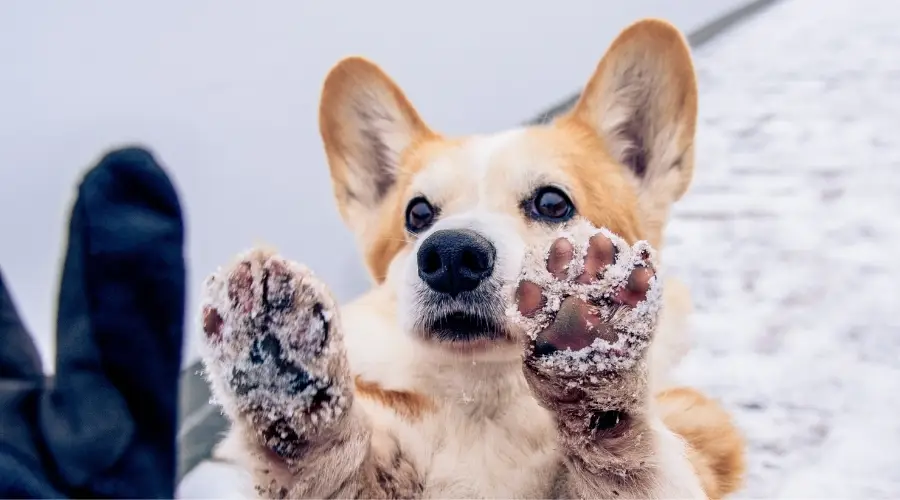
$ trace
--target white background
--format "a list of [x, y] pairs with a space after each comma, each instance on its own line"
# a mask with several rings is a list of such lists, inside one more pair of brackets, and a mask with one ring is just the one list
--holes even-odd
[[[153, 1], [89, 0], [54, 2], [43, 0], [3, 0], [0, 4], [0, 264], [47, 363], [52, 357], [53, 312], [67, 214], [79, 175], [109, 147], [134, 140], [150, 146], [169, 169], [180, 192], [187, 219], [190, 288], [187, 321], [193, 327], [199, 283], [207, 273], [256, 241], [271, 243], [288, 256], [311, 265], [344, 301], [369, 286], [349, 234], [338, 221], [316, 125], [319, 89], [327, 70], [343, 55], [362, 54], [378, 62], [400, 83], [427, 121], [438, 130], [451, 134], [495, 131], [527, 120], [579, 89], [618, 30], [642, 16], [665, 17], [688, 33], [747, 0], [517, 1], [457, 0], [453, 2], [268, 0], [257, 2], [230, 0]], [[185, 363], [194, 356], [193, 329], [189, 329]]]

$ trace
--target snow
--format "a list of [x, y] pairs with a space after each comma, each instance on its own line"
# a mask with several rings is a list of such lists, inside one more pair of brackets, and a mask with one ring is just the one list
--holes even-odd
[[900, 4], [876, 0], [787, 0], [695, 52], [701, 92], [695, 184], [673, 213], [664, 254], [672, 272], [687, 281], [693, 293], [696, 345], [677, 373], [681, 380], [707, 390], [727, 404], [750, 441], [748, 484], [740, 496], [752, 498], [900, 498], [900, 420], [895, 416], [900, 388], [900, 321], [897, 317], [900, 231], [900, 141], [896, 138], [900, 117]]

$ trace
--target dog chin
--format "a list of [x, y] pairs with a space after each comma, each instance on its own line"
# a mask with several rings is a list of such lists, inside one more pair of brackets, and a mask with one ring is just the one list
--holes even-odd
[[489, 280], [482, 283], [477, 289], [451, 296], [434, 292], [419, 282], [412, 289], [407, 318], [411, 319], [410, 329], [417, 338], [426, 344], [443, 352], [462, 354], [489, 354], [490, 359], [500, 354], [504, 357], [510, 346], [518, 346], [518, 338], [517, 331], [506, 316], [506, 309], [512, 297], [498, 280]]
[[462, 310], [450, 311], [423, 311], [417, 324], [417, 331], [421, 339], [440, 348], [462, 354], [473, 354], [500, 349], [516, 343], [505, 316]]
[[432, 316], [430, 320], [424, 324], [422, 329], [430, 337], [440, 342], [459, 342], [464, 343], [499, 340], [506, 337], [505, 327], [494, 319], [475, 313], [460, 311], [456, 311], [440, 315]]

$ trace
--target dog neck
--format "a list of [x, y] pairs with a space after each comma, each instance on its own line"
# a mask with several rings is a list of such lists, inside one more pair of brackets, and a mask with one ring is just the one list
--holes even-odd
[[529, 394], [522, 370], [521, 360], [519, 356], [500, 355], [496, 356], [460, 355], [446, 350], [438, 346], [423, 344], [416, 341], [418, 354], [410, 367], [412, 378], [418, 391], [425, 391], [432, 397], [445, 403], [459, 408], [466, 413], [483, 415], [487, 417], [507, 407], [516, 399], [524, 395]]

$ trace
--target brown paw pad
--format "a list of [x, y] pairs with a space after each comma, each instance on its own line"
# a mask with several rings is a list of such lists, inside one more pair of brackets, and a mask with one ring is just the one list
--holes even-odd
[[578, 298], [570, 296], [564, 299], [554, 321], [545, 329], [539, 332], [535, 340], [535, 351], [538, 356], [548, 355], [561, 350], [579, 351], [590, 346], [599, 338], [609, 343], [615, 343], [617, 335], [610, 325], [600, 317], [598, 308]]
[[651, 282], [655, 275], [652, 269], [645, 267], [635, 267], [631, 272], [625, 284], [618, 289], [613, 299], [615, 303], [627, 305], [633, 307], [642, 301], [645, 300], [650, 289]]
[[277, 258], [271, 258], [265, 262], [263, 267], [262, 292], [265, 303], [268, 307], [275, 309], [284, 309], [289, 308], [294, 304], [295, 288], [292, 283], [293, 275], [285, 262]]
[[582, 284], [592, 283], [601, 278], [605, 270], [611, 265], [615, 263], [616, 257], [618, 252], [612, 241], [603, 234], [596, 234], [590, 238], [585, 254], [583, 271], [577, 277], [575, 281]]
[[253, 307], [253, 271], [251, 262], [245, 261], [236, 266], [227, 278], [227, 284], [228, 296], [231, 302], [233, 308], [243, 313], [250, 313]]
[[208, 339], [213, 342], [217, 342], [221, 340], [224, 321], [218, 311], [212, 307], [207, 306], [203, 308], [203, 330]]

